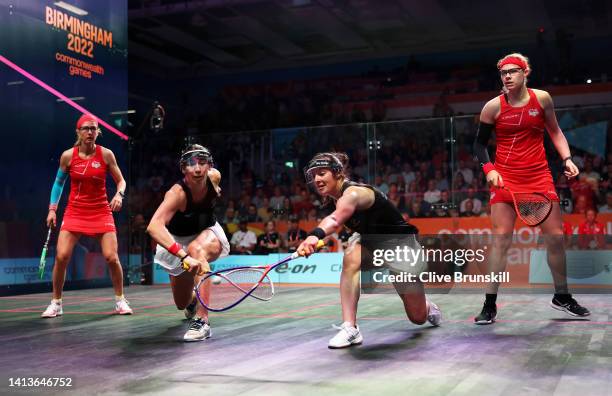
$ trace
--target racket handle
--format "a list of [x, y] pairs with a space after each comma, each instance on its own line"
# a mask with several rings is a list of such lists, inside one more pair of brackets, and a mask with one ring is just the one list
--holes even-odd
[[[319, 250], [325, 246], [325, 242], [323, 240], [319, 240], [316, 245], [315, 250]], [[291, 259], [295, 259], [299, 257], [302, 257], [302, 255], [300, 255], [297, 251], [291, 255]]]
[[44, 247], [41, 256], [39, 266], [39, 278], [42, 279], [44, 274], [45, 264], [46, 259], [47, 247]]

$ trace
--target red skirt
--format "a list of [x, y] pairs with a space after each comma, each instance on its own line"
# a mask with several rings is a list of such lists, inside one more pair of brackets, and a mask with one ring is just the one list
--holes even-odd
[[115, 225], [110, 206], [106, 205], [102, 207], [90, 208], [76, 207], [72, 205], [68, 205], [64, 214], [61, 230], [69, 231], [75, 233], [80, 233], [89, 236], [94, 236], [110, 232], [116, 232]]
[[[524, 174], [518, 175], [511, 173], [498, 170], [503, 180], [504, 185], [515, 193], [520, 192], [542, 193], [554, 202], [559, 202], [559, 198], [555, 188], [551, 174], [549, 170], [545, 172], [535, 172], [531, 174]], [[513, 200], [511, 194], [506, 190], [495, 188], [490, 188], [490, 205], [503, 202], [512, 204]]]

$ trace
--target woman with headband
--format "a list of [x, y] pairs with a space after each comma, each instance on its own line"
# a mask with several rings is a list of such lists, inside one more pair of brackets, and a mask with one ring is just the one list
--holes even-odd
[[[118, 245], [114, 221], [112, 213], [121, 210], [126, 184], [112, 151], [95, 143], [101, 132], [96, 117], [90, 114], [84, 114], [78, 120], [76, 126], [77, 139], [73, 147], [63, 152], [60, 159], [60, 164], [52, 190], [48, 214], [46, 222], [49, 227], [56, 227], [56, 211], [68, 174], [71, 180], [70, 194], [57, 241], [57, 248], [53, 273], [53, 296], [50, 304], [41, 316], [46, 319], [63, 315], [62, 296], [66, 270], [76, 244], [82, 235], [94, 237], [100, 241], [102, 253], [108, 265], [115, 294], [115, 312], [122, 315], [132, 314], [132, 310], [123, 294], [123, 274], [118, 255]], [[106, 173], [110, 173], [116, 184], [116, 192], [109, 204], [106, 189]]]
[[[503, 93], [486, 103], [480, 115], [479, 127], [474, 146], [474, 152], [480, 162], [491, 190], [490, 200], [492, 228], [494, 241], [489, 257], [489, 271], [499, 273], [505, 270], [504, 259], [512, 242], [512, 235], [517, 215], [513, 206], [512, 196], [503, 186], [514, 192], [542, 193], [553, 202], [552, 212], [540, 226], [545, 237], [548, 263], [551, 270], [555, 287], [555, 293], [550, 307], [573, 316], [584, 317], [590, 314], [588, 310], [580, 305], [568, 292], [562, 222], [559, 200], [548, 165], [544, 145], [544, 131], [546, 130], [562, 161], [565, 176], [569, 179], [578, 176], [579, 170], [572, 160], [568, 143], [557, 122], [552, 99], [547, 91], [527, 88], [527, 77], [532, 73], [528, 59], [520, 53], [512, 53], [500, 59], [497, 64], [503, 86]], [[475, 319], [475, 324], [490, 324], [496, 321], [496, 301], [499, 283], [491, 283], [487, 286], [485, 303], [481, 312]], [[495, 130], [497, 145], [494, 165], [490, 160], [487, 148], [492, 131]]]
[[[348, 246], [344, 253], [340, 285], [340, 292], [343, 322], [337, 334], [328, 343], [329, 348], [342, 348], [363, 343], [363, 337], [356, 322], [358, 301], [360, 296], [361, 247], [361, 234], [416, 234], [418, 230], [404, 221], [400, 213], [386, 197], [383, 193], [370, 185], [357, 183], [348, 180], [345, 170], [348, 163], [348, 156], [343, 153], [328, 152], [317, 154], [304, 170], [306, 179], [323, 199], [324, 204], [330, 203], [333, 207], [333, 212], [322, 220], [319, 224], [300, 245], [297, 250], [301, 254], [307, 256], [315, 252], [317, 242], [336, 231], [343, 224], [355, 232], [349, 241]], [[427, 321], [437, 327], [441, 321], [441, 313], [436, 304], [427, 300], [424, 293], [423, 285], [419, 282], [414, 282], [409, 288], [404, 289], [394, 285], [402, 301], [408, 318], [415, 324], [423, 324]]]
[[[217, 221], [213, 211], [220, 194], [221, 173], [213, 167], [213, 159], [209, 150], [198, 144], [190, 144], [182, 151], [180, 159], [180, 169], [184, 176], [166, 192], [164, 199], [154, 214], [146, 231], [158, 243], [154, 261], [165, 269], [169, 274], [174, 301], [177, 308], [184, 311], [187, 318], [192, 319], [188, 329], [183, 338], [186, 342], [203, 340], [212, 336], [206, 308], [197, 303], [194, 289], [203, 274], [210, 271], [209, 264], [218, 258], [229, 254], [230, 246], [223, 230]], [[208, 281], [201, 286], [200, 293], [206, 298], [210, 291]], [[190, 267], [186, 272], [184, 265]]]

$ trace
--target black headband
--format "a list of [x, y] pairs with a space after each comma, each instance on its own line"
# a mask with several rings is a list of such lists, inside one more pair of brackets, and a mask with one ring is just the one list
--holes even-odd
[[182, 164], [186, 163], [189, 158], [194, 157], [202, 158], [212, 164], [213, 162], [213, 158], [209, 150], [205, 148], [201, 149], [195, 149], [182, 153], [180, 160], [181, 165]]

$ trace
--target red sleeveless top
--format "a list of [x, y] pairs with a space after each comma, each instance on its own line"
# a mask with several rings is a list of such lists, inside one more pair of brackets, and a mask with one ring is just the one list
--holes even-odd
[[106, 190], [106, 178], [107, 166], [103, 158], [101, 146], [96, 144], [95, 153], [90, 159], [83, 159], [79, 156], [78, 147], [74, 147], [69, 172], [71, 182], [71, 186], [68, 204], [81, 207], [97, 208], [101, 207], [108, 206], [108, 200]]
[[116, 231], [106, 192], [106, 179], [107, 165], [104, 160], [101, 146], [96, 145], [95, 153], [90, 159], [82, 159], [79, 155], [77, 146], [73, 148], [72, 156], [69, 171], [71, 182], [70, 193], [61, 228], [63, 230], [91, 235], [97, 235]]
[[502, 177], [505, 185], [516, 192], [540, 192], [548, 195], [555, 200], [556, 194], [551, 173], [547, 163], [544, 145], [545, 122], [544, 117], [544, 111], [532, 90], [528, 88], [529, 100], [525, 106], [514, 107], [509, 104], [503, 94], [499, 96], [501, 108], [501, 112], [495, 122], [495, 133], [497, 145], [495, 160], [495, 167]]

